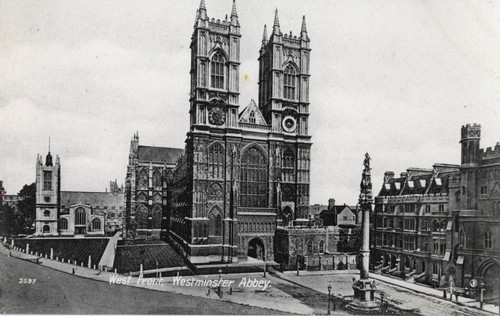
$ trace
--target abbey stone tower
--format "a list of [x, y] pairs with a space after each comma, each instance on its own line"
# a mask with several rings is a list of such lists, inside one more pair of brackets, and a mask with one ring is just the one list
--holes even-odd
[[276, 230], [308, 225], [311, 137], [308, 133], [310, 41], [308, 36], [304, 16], [299, 35], [281, 32], [277, 10], [269, 37], [265, 26], [259, 57], [259, 86], [258, 105], [252, 100], [245, 101], [246, 107], [240, 111], [239, 79], [241, 28], [234, 0], [230, 16], [222, 20], [209, 17], [204, 0], [202, 0], [197, 13], [190, 45], [191, 55], [190, 128], [186, 138], [185, 153], [178, 159], [169, 187], [168, 215], [170, 224], [170, 236], [181, 245], [193, 263], [214, 262], [235, 262], [251, 256], [260, 259], [274, 260], [274, 240]]

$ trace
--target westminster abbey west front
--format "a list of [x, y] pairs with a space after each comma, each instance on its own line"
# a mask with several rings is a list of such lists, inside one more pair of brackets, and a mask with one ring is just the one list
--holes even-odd
[[[308, 224], [311, 137], [308, 133], [309, 107], [309, 87], [310, 43], [304, 17], [299, 35], [281, 33], [277, 10], [269, 37], [265, 26], [259, 57], [259, 88], [258, 105], [254, 100], [246, 101], [247, 106], [240, 111], [239, 89], [240, 71], [240, 25], [234, 1], [230, 17], [221, 21], [207, 16], [206, 2], [202, 0], [198, 9], [190, 46], [191, 52], [190, 126], [184, 151], [173, 168], [166, 165], [162, 170], [168, 198], [163, 210], [167, 223], [160, 228], [168, 231], [171, 238], [183, 248], [192, 263], [223, 262], [235, 262], [252, 257], [263, 260], [274, 260], [276, 230], [295, 230]], [[137, 207], [148, 207], [135, 201], [136, 190], [132, 190], [129, 199]], [[135, 212], [131, 211], [130, 222], [136, 222]]]

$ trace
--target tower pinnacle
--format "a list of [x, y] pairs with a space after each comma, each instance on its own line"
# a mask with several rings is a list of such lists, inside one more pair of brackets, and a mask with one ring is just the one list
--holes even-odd
[[201, 0], [200, 3], [199, 9], [199, 13], [198, 18], [199, 18], [203, 20], [207, 19], [207, 14], [206, 9], [205, 0]]
[[266, 45], [268, 41], [267, 31], [267, 27], [268, 26], [264, 25], [263, 35], [262, 42], [262, 46]]
[[233, 1], [231, 15], [231, 24], [235, 26], [238, 26], [239, 22], [238, 23], [238, 18], [236, 6], [236, 1], [234, 0]]
[[236, 17], [238, 16], [237, 13], [236, 6], [236, 2], [237, 1], [233, 0], [232, 8], [231, 17], [236, 16]]
[[280, 33], [281, 35], [279, 19], [278, 14], [278, 9], [276, 9], [275, 12], [275, 17], [274, 21], [273, 34], [279, 35]]
[[301, 36], [304, 40], [305, 39], [307, 38], [307, 30], [306, 25], [305, 14], [303, 17], [301, 29]]

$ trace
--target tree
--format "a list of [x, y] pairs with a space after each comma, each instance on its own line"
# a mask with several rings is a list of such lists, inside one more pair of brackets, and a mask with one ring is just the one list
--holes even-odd
[[2, 216], [1, 220], [0, 221], [2, 224], [0, 228], [0, 234], [3, 235], [10, 236], [16, 234], [18, 234], [19, 228], [17, 222], [17, 215], [14, 210], [10, 205], [2, 205], [4, 206], [0, 206], [2, 208], [2, 212], [0, 212], [0, 216]]
[[19, 229], [17, 233], [22, 233], [29, 234], [33, 232], [33, 225], [36, 218], [36, 185], [37, 184], [33, 183], [29, 185], [24, 185], [20, 192], [18, 193], [17, 212], [17, 224]]

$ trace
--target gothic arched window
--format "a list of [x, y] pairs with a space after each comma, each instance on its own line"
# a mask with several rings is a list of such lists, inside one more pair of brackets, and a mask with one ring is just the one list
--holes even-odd
[[294, 182], [295, 180], [295, 174], [294, 169], [295, 161], [295, 157], [292, 151], [288, 147], [284, 152], [282, 158], [282, 180], [286, 182]]
[[224, 58], [220, 52], [218, 52], [212, 57], [211, 64], [211, 87], [214, 88], [219, 89], [223, 89], [224, 87], [224, 62], [225, 64]]
[[50, 211], [49, 210], [45, 210], [43, 213], [44, 217], [50, 217]]
[[143, 205], [139, 205], [136, 210], [135, 218], [137, 223], [137, 228], [143, 229], [148, 228], [148, 212], [147, 208]]
[[319, 253], [324, 253], [324, 242], [322, 239], [319, 243]]
[[139, 194], [137, 198], [137, 201], [141, 202], [145, 202], [147, 201], [147, 197], [145, 193], [143, 192], [139, 193]]
[[223, 178], [224, 162], [224, 149], [221, 144], [217, 143], [216, 143], [209, 147], [208, 160], [209, 174], [211, 178]]
[[153, 187], [158, 189], [162, 187], [161, 178], [161, 174], [159, 170], [155, 170], [153, 174]]
[[484, 238], [484, 248], [491, 248], [492, 246], [492, 239], [491, 230], [487, 229], [489, 230], [485, 231]]
[[146, 170], [142, 170], [139, 174], [139, 176], [138, 183], [140, 188], [148, 188], [149, 185], [148, 180], [148, 174]]
[[62, 218], [61, 220], [60, 218], [59, 226], [60, 230], [67, 230], [68, 228], [68, 220], [64, 218]]
[[44, 225], [43, 228], [43, 233], [49, 233], [50, 232], [50, 228], [49, 225]]
[[313, 253], [313, 245], [312, 241], [309, 240], [307, 244], [307, 249], [308, 253]]
[[290, 65], [289, 65], [285, 68], [284, 73], [284, 98], [290, 100], [294, 100], [295, 98], [295, 92], [296, 80], [295, 69]]
[[92, 220], [92, 230], [97, 231], [97, 230], [101, 230], [101, 221], [97, 218], [96, 218]]
[[267, 162], [263, 153], [258, 149], [252, 146], [250, 149], [246, 150], [242, 156], [240, 179], [240, 205], [244, 207], [267, 207], [267, 191], [268, 187], [267, 182]]
[[77, 208], [75, 211], [75, 225], [86, 225], [86, 214], [84, 209], [82, 208]]
[[153, 207], [153, 211], [152, 222], [153, 228], [161, 228], [162, 214], [162, 209], [159, 205], [155, 205], [154, 209]]
[[217, 209], [213, 209], [210, 211], [209, 218], [209, 235], [214, 236], [221, 236], [222, 234], [222, 219], [220, 213]]

